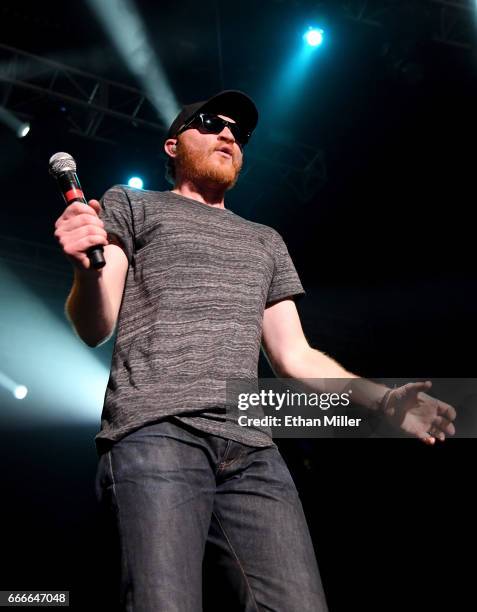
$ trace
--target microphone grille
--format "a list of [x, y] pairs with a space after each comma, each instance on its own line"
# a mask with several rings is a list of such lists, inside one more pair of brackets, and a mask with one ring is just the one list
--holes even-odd
[[62, 173], [67, 171], [76, 172], [76, 163], [73, 157], [69, 154], [65, 152], [58, 152], [51, 157], [49, 161], [49, 171], [51, 175], [56, 176]]

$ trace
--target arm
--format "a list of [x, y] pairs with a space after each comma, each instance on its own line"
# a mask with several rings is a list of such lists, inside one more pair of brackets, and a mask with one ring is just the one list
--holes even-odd
[[[59, 242], [64, 253], [74, 266], [74, 283], [66, 304], [66, 314], [80, 337], [87, 345], [94, 347], [106, 340], [113, 332], [120, 308], [128, 266], [127, 256], [118, 244], [109, 242], [102, 221], [98, 215], [100, 209], [99, 202], [91, 199], [90, 206], [76, 203], [68, 206], [56, 222], [55, 236]], [[104, 245], [105, 267], [99, 270], [92, 269], [86, 252], [92, 245]]]
[[80, 338], [91, 347], [95, 347], [107, 340], [113, 333], [116, 323], [121, 303], [128, 267], [127, 257], [122, 249], [114, 244], [109, 244], [104, 247], [104, 254], [106, 265], [100, 271], [75, 269], [73, 286], [67, 299], [65, 311], [69, 319]]
[[[319, 392], [341, 392], [350, 379], [358, 379], [357, 375], [348, 371], [333, 359], [322, 352], [311, 347], [305, 337], [294, 301], [290, 299], [284, 299], [266, 308], [263, 321], [263, 343], [265, 352], [274, 372], [280, 376], [307, 380], [307, 384]], [[366, 380], [366, 389], [361, 385], [356, 385], [359, 394], [355, 396], [356, 402], [370, 409], [378, 409], [381, 402], [388, 388]], [[345, 379], [342, 384], [339, 379]]]
[[283, 377], [302, 378], [315, 378], [319, 377], [340, 378], [351, 378], [355, 376], [347, 371], [335, 361], [323, 353], [310, 347], [305, 337], [294, 301], [290, 299], [285, 299], [271, 305], [265, 309], [263, 321], [263, 331], [262, 340], [267, 357], [276, 373]]
[[[456, 417], [454, 408], [421, 392], [431, 387], [429, 382], [408, 384], [393, 390], [368, 380], [359, 378], [323, 353], [310, 347], [305, 337], [294, 301], [290, 299], [285, 299], [271, 305], [265, 309], [263, 323], [263, 345], [268, 359], [278, 376], [305, 379], [307, 385], [319, 392], [341, 392], [345, 385], [349, 387], [349, 379], [355, 379], [352, 385], [354, 402], [372, 410], [381, 410], [393, 424], [429, 443], [433, 443], [436, 437], [443, 441], [446, 434], [453, 435], [454, 429], [452, 422]], [[433, 436], [427, 435], [430, 430], [434, 432]], [[342, 384], [339, 379], [348, 379]]]

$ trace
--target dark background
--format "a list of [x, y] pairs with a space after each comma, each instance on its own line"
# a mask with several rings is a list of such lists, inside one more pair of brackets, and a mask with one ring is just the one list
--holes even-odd
[[[472, 2], [251, 2], [186, 2], [135, 2], [179, 103], [204, 99], [223, 88], [242, 88], [256, 100], [262, 118], [248, 150], [244, 176], [226, 199], [226, 206], [247, 218], [275, 227], [284, 237], [308, 294], [298, 306], [309, 343], [333, 356], [349, 370], [367, 377], [406, 377], [410, 380], [475, 376], [476, 294], [474, 219], [476, 71], [475, 14]], [[445, 602], [451, 610], [468, 610], [464, 600], [469, 584], [462, 559], [472, 545], [474, 526], [474, 439], [454, 439], [430, 449], [416, 440], [325, 440], [279, 441], [299, 489], [311, 529], [331, 612], [358, 608], [386, 610], [418, 606], [426, 610]], [[10, 416], [2, 421], [2, 589], [69, 589], [74, 609], [89, 610], [95, 597], [103, 611], [109, 609], [115, 574], [109, 539], [96, 506], [93, 487], [96, 460], [93, 439], [99, 425], [99, 409], [95, 425], [28, 426]], [[161, 148], [164, 132], [123, 122], [104, 121], [93, 139], [71, 133], [73, 122], [86, 124], [95, 114], [51, 95], [32, 92], [0, 81], [0, 90], [7, 107], [32, 124], [31, 134], [21, 140], [0, 124], [2, 216], [0, 258], [60, 318], [70, 282], [70, 271], [54, 244], [53, 227], [63, 205], [47, 172], [48, 156], [61, 149], [73, 153], [86, 195], [98, 198], [111, 184], [124, 183], [131, 174], [141, 173], [148, 189], [166, 189]], [[0, 43], [141, 89], [84, 2], [35, 4], [5, 0], [0, 7]], [[305, 70], [305, 78], [287, 87], [282, 68], [301, 44], [301, 34], [311, 20], [323, 24], [327, 38]], [[317, 173], [303, 171], [312, 153], [320, 152]], [[16, 293], [0, 288], [1, 302], [15, 304]], [[11, 416], [7, 391], [0, 390], [3, 410]], [[1, 356], [26, 348], [4, 343]], [[442, 40], [442, 23], [449, 25], [448, 40]], [[100, 349], [107, 364], [112, 345]], [[225, 594], [216, 609], [230, 608]], [[8, 61], [10, 51], [0, 50], [1, 63]], [[268, 375], [267, 364], [261, 359], [260, 372]], [[359, 20], [352, 8], [365, 9]]]

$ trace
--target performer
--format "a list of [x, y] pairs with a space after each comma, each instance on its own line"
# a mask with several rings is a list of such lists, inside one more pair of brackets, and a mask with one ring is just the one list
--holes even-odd
[[[114, 185], [99, 201], [69, 205], [57, 221], [55, 235], [74, 268], [74, 283], [65, 309], [80, 338], [93, 348], [109, 338], [117, 325], [117, 334], [97, 444], [100, 455], [97, 476], [97, 497], [108, 506], [117, 529], [121, 554], [121, 602], [124, 610], [138, 612], [199, 612], [202, 608], [202, 563], [206, 542], [218, 552], [217, 581], [229, 580], [237, 602], [244, 611], [321, 612], [327, 608], [315, 555], [297, 490], [268, 428], [240, 427], [225, 405], [224, 390], [227, 379], [255, 379], [261, 342], [276, 372], [285, 377], [312, 379], [356, 378], [332, 359], [307, 344], [294, 301], [304, 291], [282, 237], [272, 228], [245, 220], [225, 207], [223, 194], [237, 182], [246, 145], [259, 119], [254, 102], [242, 92], [229, 90], [183, 108], [171, 125], [164, 144], [173, 190], [155, 193]], [[427, 396], [428, 383], [412, 383], [393, 390], [369, 381], [360, 402], [371, 410], [381, 410], [393, 424], [429, 443], [453, 434], [454, 408]], [[106, 266], [98, 271], [91, 268], [86, 252], [93, 245], [103, 245]]]

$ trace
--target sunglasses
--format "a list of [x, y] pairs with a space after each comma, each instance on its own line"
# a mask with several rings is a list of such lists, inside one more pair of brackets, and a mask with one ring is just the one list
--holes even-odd
[[196, 128], [210, 134], [220, 134], [224, 128], [228, 127], [237, 143], [242, 147], [249, 141], [252, 132], [244, 130], [236, 123], [229, 122], [214, 114], [204, 113], [200, 113], [195, 115], [178, 130], [177, 135], [178, 135], [188, 129]]

